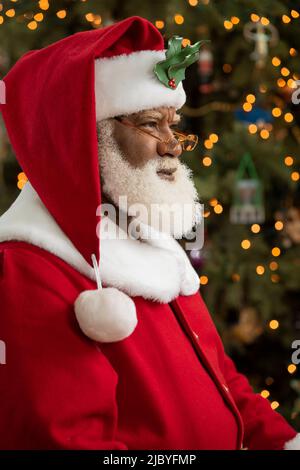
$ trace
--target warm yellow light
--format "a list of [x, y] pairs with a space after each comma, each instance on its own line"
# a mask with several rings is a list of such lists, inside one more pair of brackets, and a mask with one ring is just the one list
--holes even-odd
[[280, 406], [278, 401], [273, 401], [271, 404], [271, 408], [274, 410], [278, 408]]
[[230, 73], [232, 71], [232, 67], [231, 65], [226, 63], [226, 64], [223, 65], [223, 71], [226, 73]]
[[281, 252], [280, 248], [278, 247], [274, 247], [271, 252], [274, 257], [276, 257], [280, 256]]
[[277, 57], [275, 55], [272, 59], [272, 64], [275, 66], [279, 66], [281, 64], [281, 60]]
[[259, 233], [261, 229], [260, 225], [258, 224], [253, 224], [251, 227], [251, 231], [254, 233]]
[[295, 48], [290, 48], [289, 52], [291, 56], [296, 56], [297, 54], [297, 52]]
[[246, 101], [249, 103], [253, 104], [255, 101], [256, 100], [255, 95], [251, 94], [248, 94], [246, 98]]
[[42, 21], [44, 17], [43, 13], [38, 13], [34, 15], [34, 20], [38, 22]]
[[272, 329], [274, 330], [278, 328], [279, 326], [279, 322], [276, 320], [272, 320], [269, 322], [269, 326], [271, 330]]
[[280, 78], [277, 80], [277, 83], [278, 87], [282, 88], [286, 86], [286, 81], [284, 79]]
[[289, 364], [287, 368], [287, 369], [290, 374], [294, 374], [292, 373], [296, 372], [297, 368], [295, 364]]
[[293, 121], [294, 117], [293, 114], [288, 112], [288, 114], [287, 112], [284, 116], [285, 121], [289, 123]]
[[17, 176], [18, 180], [23, 180], [27, 181], [28, 178], [27, 177], [25, 173], [23, 172], [19, 172]]
[[261, 19], [261, 23], [266, 26], [267, 25], [270, 23], [269, 19], [265, 18], [267, 17], [262, 17]]
[[265, 271], [265, 269], [262, 265], [258, 265], [256, 268], [256, 273], [259, 275], [263, 275]]
[[182, 41], [182, 46], [185, 47], [191, 44], [191, 43], [190, 39], [186, 38], [185, 37]]
[[283, 222], [281, 221], [276, 221], [274, 225], [276, 230], [280, 231], [281, 230], [283, 229]]
[[179, 25], [183, 24], [184, 20], [184, 17], [180, 14], [176, 14], [174, 17], [174, 19], [175, 23]]
[[298, 18], [300, 14], [299, 13], [299, 12], [293, 9], [292, 11], [291, 9], [291, 16], [294, 18]]
[[14, 9], [10, 9], [5, 12], [6, 16], [7, 16], [11, 18], [15, 16], [15, 11]]
[[240, 21], [240, 19], [238, 17], [234, 16], [231, 17], [231, 22], [235, 25], [239, 23]]
[[248, 130], [250, 134], [255, 134], [257, 131], [257, 126], [255, 124], [251, 124], [248, 126]]
[[261, 392], [261, 396], [264, 398], [268, 398], [270, 396], [270, 392], [267, 390], [262, 390]]
[[237, 273], [233, 273], [232, 276], [232, 280], [235, 282], [239, 282], [240, 280], [240, 275]]
[[224, 24], [225, 29], [229, 30], [233, 28], [233, 23], [230, 21], [226, 20], [225, 19]]
[[288, 87], [293, 88], [297, 87], [295, 86], [295, 82], [294, 80], [290, 78], [287, 82]]
[[262, 129], [260, 133], [260, 136], [264, 139], [268, 139], [270, 134], [268, 130], [264, 129]]
[[272, 115], [275, 117], [280, 117], [282, 113], [282, 110], [278, 107], [276, 107], [272, 109]]
[[212, 198], [211, 200], [210, 198], [209, 205], [213, 207], [217, 205], [218, 204], [218, 200], [216, 198]]
[[59, 19], [63, 19], [65, 18], [67, 14], [66, 10], [61, 10], [56, 13], [56, 14]]
[[213, 133], [209, 135], [209, 140], [214, 143], [217, 143], [219, 139], [217, 134]]
[[280, 278], [279, 277], [277, 274], [272, 274], [271, 277], [271, 281], [274, 283], [278, 283]]
[[250, 240], [246, 239], [244, 239], [243, 241], [242, 239], [241, 246], [242, 248], [246, 250], [250, 248], [251, 247], [251, 243]]
[[270, 269], [270, 270], [274, 271], [278, 269], [278, 263], [274, 261], [272, 261], [272, 263], [271, 261], [269, 265]]
[[204, 276], [200, 276], [200, 284], [202, 285], [206, 285], [208, 282], [208, 277], [203, 275]]
[[221, 214], [223, 212], [223, 208], [222, 205], [218, 204], [214, 206], [214, 212], [217, 214]]
[[192, 6], [197, 6], [198, 2], [198, 0], [189, 0], [189, 4]]
[[281, 70], [281, 74], [285, 77], [286, 77], [290, 74], [290, 70], [286, 67], [282, 67]]
[[94, 19], [93, 24], [95, 26], [99, 26], [101, 24], [102, 20], [101, 16], [99, 15], [94, 15]]
[[260, 19], [260, 17], [256, 14], [251, 14], [251, 20], [254, 22], [258, 22]]
[[164, 21], [160, 20], [156, 20], [158, 21], [155, 21], [155, 25], [157, 28], [158, 29], [163, 29], [165, 24]]
[[249, 103], [247, 102], [243, 104], [243, 108], [245, 112], [250, 112], [252, 109], [252, 105]]
[[210, 141], [212, 140], [207, 139], [204, 141], [204, 145], [207, 149], [211, 149], [213, 146], [213, 142]]
[[32, 21], [28, 23], [27, 26], [30, 30], [34, 30], [36, 29], [38, 25], [36, 21]]
[[3, 16], [0, 16], [0, 24], [3, 24], [4, 20]]
[[294, 162], [294, 158], [290, 156], [286, 156], [284, 160], [285, 165], [288, 166], [292, 166]]
[[49, 4], [48, 0], [40, 0], [39, 3], [39, 8], [43, 10], [48, 10], [49, 8]]
[[292, 171], [291, 177], [292, 181], [298, 181], [299, 179], [299, 172], [295, 172], [297, 171], [293, 172]]
[[286, 15], [282, 15], [282, 22], [286, 24], [290, 23], [291, 19], [290, 17]]
[[210, 216], [210, 211], [205, 211], [203, 215], [204, 215], [204, 218], [206, 218]]
[[21, 191], [26, 183], [26, 181], [24, 180], [19, 180], [17, 183], [18, 190], [19, 188]]
[[85, 16], [86, 20], [89, 22], [93, 22], [94, 20], [94, 14], [92, 13], [87, 13]]
[[211, 166], [212, 162], [212, 159], [211, 158], [207, 156], [208, 157], [204, 157], [202, 161], [203, 165], [209, 167], [207, 166]]

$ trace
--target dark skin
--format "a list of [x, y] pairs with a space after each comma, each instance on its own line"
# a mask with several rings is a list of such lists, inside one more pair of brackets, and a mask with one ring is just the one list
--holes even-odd
[[[176, 169], [179, 163], [179, 159], [182, 153], [182, 148], [172, 134], [172, 129], [177, 127], [180, 120], [180, 116], [176, 111], [176, 107], [158, 107], [153, 109], [131, 114], [121, 118], [125, 123], [132, 124], [142, 130], [146, 130], [159, 138], [169, 143], [162, 142], [148, 135], [142, 133], [131, 127], [125, 125], [114, 119], [114, 136], [125, 158], [132, 167], [137, 168], [142, 168], [150, 159], [167, 158], [168, 163], [167, 167], [170, 168], [171, 172], [161, 173], [157, 173], [160, 178], [166, 180], [166, 184], [175, 179]], [[114, 205], [108, 197], [102, 193], [102, 203], [110, 203]], [[117, 211], [117, 224], [119, 224], [119, 215]]]
[[[114, 135], [117, 142], [127, 161], [135, 168], [142, 168], [149, 160], [161, 157], [168, 157], [177, 160], [181, 156], [182, 150], [181, 145], [177, 142], [172, 133], [172, 128], [177, 127], [181, 117], [176, 112], [175, 107], [159, 107], [151, 110], [147, 110], [124, 117], [124, 121], [133, 124], [139, 128], [150, 132], [164, 141], [170, 141], [166, 144], [150, 136], [146, 135], [115, 120], [115, 126]], [[178, 161], [176, 161], [173, 167], [178, 166]]]

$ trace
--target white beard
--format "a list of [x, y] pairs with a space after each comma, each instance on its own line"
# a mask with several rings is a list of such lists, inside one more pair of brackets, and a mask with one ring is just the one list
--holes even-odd
[[[181, 238], [186, 235], [199, 223], [202, 216], [200, 203], [199, 203], [197, 191], [192, 180], [192, 171], [175, 157], [158, 157], [149, 161], [141, 168], [135, 168], [126, 160], [119, 147], [113, 134], [114, 124], [110, 118], [97, 123], [99, 144], [98, 149], [102, 190], [114, 203], [118, 207], [148, 226], [159, 232], [167, 233], [177, 238]], [[165, 180], [159, 177], [156, 170], [177, 166], [177, 170], [174, 174], [174, 181]], [[126, 196], [126, 207], [119, 201]], [[138, 216], [136, 210], [138, 204]]]

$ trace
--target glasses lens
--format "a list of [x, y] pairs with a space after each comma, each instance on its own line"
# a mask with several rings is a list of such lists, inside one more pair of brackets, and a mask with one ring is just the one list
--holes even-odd
[[196, 146], [198, 142], [198, 138], [196, 135], [190, 134], [188, 135], [187, 135], [185, 140], [184, 143], [184, 149], [187, 151], [193, 151]]
[[198, 142], [198, 136], [193, 134], [185, 134], [182, 132], [174, 132], [174, 135], [177, 140], [181, 145], [184, 151], [193, 151], [196, 146]]

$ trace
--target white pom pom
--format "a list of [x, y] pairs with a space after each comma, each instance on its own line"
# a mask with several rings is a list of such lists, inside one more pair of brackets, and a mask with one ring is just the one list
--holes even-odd
[[126, 338], [133, 332], [137, 324], [137, 318], [135, 305], [133, 301], [128, 295], [113, 287], [108, 287], [103, 289], [83, 291], [77, 298], [74, 305], [76, 317], [83, 332], [90, 338], [99, 342], [115, 342]]

